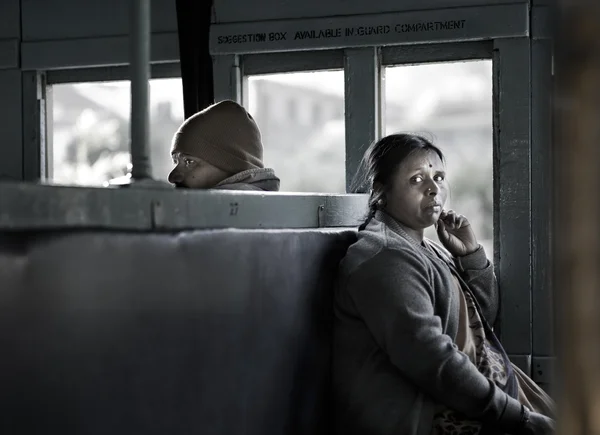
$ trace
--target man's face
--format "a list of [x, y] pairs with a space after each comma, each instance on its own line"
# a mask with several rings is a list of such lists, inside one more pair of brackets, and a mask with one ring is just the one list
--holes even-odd
[[186, 154], [178, 152], [172, 152], [172, 158], [175, 166], [168, 177], [168, 181], [178, 187], [197, 189], [209, 189], [214, 187], [219, 183], [232, 175], [218, 168], [199, 158]]

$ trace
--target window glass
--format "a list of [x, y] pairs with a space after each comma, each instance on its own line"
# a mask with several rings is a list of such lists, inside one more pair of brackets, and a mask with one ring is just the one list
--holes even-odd
[[[439, 146], [446, 156], [448, 180], [451, 188], [451, 194], [446, 207], [466, 216], [471, 223], [480, 242], [491, 260], [493, 256], [493, 175], [492, 171], [493, 137], [492, 63], [489, 59], [465, 62], [436, 63], [416, 65], [388, 66], [384, 72], [385, 100], [385, 133], [410, 132], [422, 134]], [[438, 240], [433, 229], [429, 229], [426, 236]]]
[[[100, 186], [109, 180], [126, 174], [130, 163], [129, 132], [130, 120], [130, 81], [114, 81], [110, 82], [75, 83], [52, 85], [52, 120], [53, 124], [52, 145], [52, 174], [51, 181], [58, 184]], [[150, 81], [150, 147], [154, 178], [165, 181], [172, 167], [170, 148], [172, 136], [183, 120], [183, 100], [180, 78], [175, 79], [154, 79]]]
[[342, 70], [309, 72], [248, 76], [248, 109], [258, 124], [262, 134], [265, 166], [273, 168], [281, 180], [281, 191], [344, 193], [345, 187], [344, 75]]

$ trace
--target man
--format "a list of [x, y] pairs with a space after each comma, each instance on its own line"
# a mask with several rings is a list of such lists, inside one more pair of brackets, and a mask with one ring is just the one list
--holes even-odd
[[173, 139], [171, 153], [175, 167], [168, 177], [169, 182], [178, 187], [201, 189], [250, 190], [265, 191], [278, 191], [280, 182], [273, 169], [265, 168], [262, 161], [263, 155], [263, 148], [259, 129], [252, 117], [243, 107], [233, 101], [226, 100], [213, 105], [187, 119], [176, 132]]

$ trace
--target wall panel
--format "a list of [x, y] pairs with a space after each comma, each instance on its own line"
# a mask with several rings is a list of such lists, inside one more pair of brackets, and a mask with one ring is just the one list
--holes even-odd
[[[88, 38], [123, 35], [128, 34], [129, 22], [129, 2], [121, 0], [22, 0], [23, 41], [33, 41], [78, 38]], [[152, 8], [151, 12], [152, 22], [151, 32], [169, 32], [176, 31], [177, 27], [175, 1], [171, 0], [152, 0]]]

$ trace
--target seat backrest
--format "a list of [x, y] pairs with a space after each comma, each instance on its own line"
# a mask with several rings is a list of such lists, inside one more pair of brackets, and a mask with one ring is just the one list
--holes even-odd
[[0, 396], [3, 413], [0, 432], [14, 435], [36, 433], [119, 434], [190, 434], [215, 435], [324, 434], [330, 432], [330, 355], [332, 316], [332, 291], [339, 261], [356, 236], [354, 230], [226, 230], [189, 231], [178, 234], [85, 232], [0, 235]]

